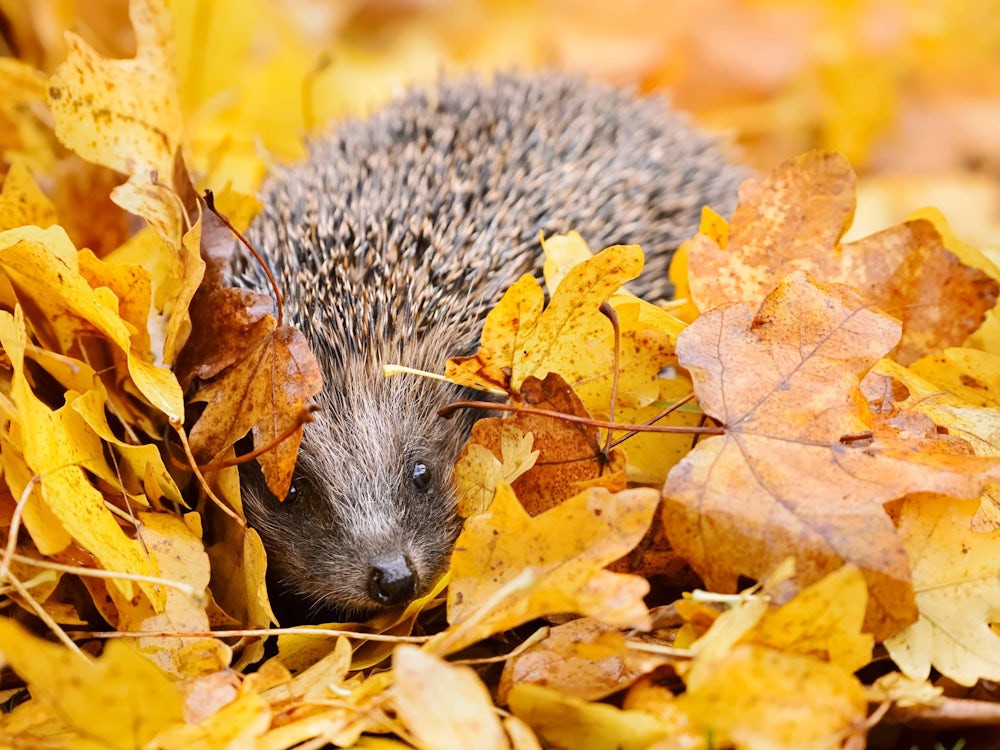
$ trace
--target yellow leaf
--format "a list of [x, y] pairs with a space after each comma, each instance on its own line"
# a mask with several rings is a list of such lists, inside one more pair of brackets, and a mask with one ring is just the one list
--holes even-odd
[[788, 652], [810, 655], [839, 665], [849, 672], [856, 671], [870, 662], [874, 640], [872, 636], [861, 632], [868, 600], [867, 587], [864, 577], [855, 565], [846, 565], [804, 589], [784, 605], [766, 612], [756, 624], [744, 634], [740, 641], [768, 646]]
[[757, 645], [742, 644], [719, 658], [696, 659], [686, 677], [687, 691], [676, 700], [676, 706], [719, 747], [733, 745], [743, 748], [786, 748], [822, 750], [840, 748], [850, 736], [864, 737], [867, 702], [862, 686], [851, 672], [842, 667], [799, 654], [776, 650]]
[[507, 290], [499, 302], [487, 315], [481, 336], [484, 344], [475, 356], [449, 359], [446, 365], [446, 377], [459, 384], [479, 389], [506, 391], [512, 387], [511, 372], [512, 363], [520, 358], [528, 345], [528, 335], [535, 327], [543, 309], [544, 295], [536, 280], [531, 275], [524, 275]]
[[997, 571], [997, 561], [1000, 557], [1000, 530], [974, 534], [969, 526], [977, 506], [977, 501], [957, 501], [930, 495], [916, 495], [903, 501], [898, 520], [899, 529], [912, 563], [914, 588], [919, 615], [917, 622], [884, 643], [889, 653], [905, 675], [917, 680], [926, 680], [932, 667], [962, 685], [972, 685], [979, 679], [1000, 680], [1000, 638], [991, 627], [1000, 608], [1000, 576]]
[[9, 277], [17, 292], [37, 313], [31, 317], [34, 328], [44, 344], [62, 353], [68, 352], [81, 336], [103, 336], [126, 356], [128, 371], [136, 387], [151, 404], [173, 420], [183, 421], [183, 394], [172, 372], [144, 360], [133, 351], [132, 338], [133, 333], [122, 319], [102, 302], [100, 297], [79, 273], [75, 251], [70, 260], [65, 257], [72, 245], [60, 227], [35, 232], [33, 239], [23, 239], [13, 232], [0, 233], [0, 267]]
[[537, 685], [524, 684], [513, 687], [509, 697], [509, 705], [512, 712], [532, 729], [546, 747], [561, 750], [644, 750], [652, 744], [668, 735], [667, 727], [652, 715], [639, 710], [623, 710], [603, 703], [590, 703], [581, 699], [563, 695], [551, 689]]
[[[106, 401], [101, 389], [96, 387], [74, 398], [67, 396], [67, 401], [78, 414], [83, 418], [92, 431], [115, 450], [121, 461], [118, 465], [118, 471], [129, 472], [138, 482], [144, 482], [148, 479], [153, 479], [160, 495], [184, 507], [185, 502], [176, 483], [164, 464], [163, 459], [157, 446], [149, 443], [137, 445], [120, 440], [109, 425], [105, 409]], [[129, 490], [135, 492], [141, 491], [142, 487], [134, 487]]]
[[[165, 601], [159, 611], [140, 602], [121, 610], [118, 624], [118, 630], [136, 632], [146, 631], [201, 632], [211, 629], [205, 609], [205, 597], [210, 577], [209, 561], [200, 537], [196, 536], [182, 518], [173, 514], [145, 512], [139, 513], [141, 549], [153, 559], [161, 577], [189, 585], [202, 599], [174, 587], [163, 587]], [[193, 676], [185, 673], [182, 649], [210, 639], [185, 639], [170, 637], [147, 637], [138, 639], [136, 648], [166, 671], [179, 676]]]
[[[903, 401], [884, 404], [888, 408], [925, 415], [937, 425], [964, 439], [978, 456], [999, 456], [998, 441], [1000, 434], [1000, 405], [997, 400], [999, 392], [993, 388], [999, 357], [969, 349], [948, 349], [941, 353], [921, 359], [906, 368], [890, 360], [882, 360], [873, 368], [873, 372], [890, 378], [905, 386], [907, 396]], [[980, 498], [980, 507], [973, 521], [973, 528], [979, 532], [1000, 528], [1000, 483], [992, 482], [987, 484]]]
[[526, 434], [515, 424], [505, 421], [500, 423], [500, 459], [477, 439], [477, 432], [482, 432], [488, 422], [480, 419], [473, 428], [473, 433], [456, 462], [453, 477], [458, 499], [458, 514], [464, 518], [486, 511], [493, 498], [497, 486], [502, 482], [509, 485], [533, 466], [539, 454], [539, 450], [532, 450], [533, 437], [531, 433]]
[[[584, 383], [603, 394], [607, 392], [613, 371], [612, 325], [598, 308], [628, 282], [638, 276], [643, 264], [642, 252], [638, 246], [613, 246], [574, 266], [561, 280], [548, 305], [542, 310], [544, 296], [536, 281], [527, 275], [513, 285], [487, 317], [482, 334], [482, 344], [476, 355], [449, 360], [445, 376], [464, 385], [489, 388], [516, 394], [527, 377], [534, 376], [540, 379], [550, 372], [560, 373], [569, 384]], [[632, 360], [642, 367], [628, 376], [622, 393], [632, 389], [632, 379], [655, 391], [656, 387], [650, 383], [662, 365], [656, 360], [665, 351], [673, 353], [673, 341], [683, 324], [661, 310], [624, 293], [614, 301], [630, 325], [639, 326], [637, 331], [624, 328], [621, 371], [631, 373]], [[643, 338], [647, 345], [642, 352], [631, 344], [633, 338]], [[559, 237], [546, 241], [560, 247], [563, 241]]]
[[575, 231], [571, 231], [563, 235], [556, 235], [548, 239], [542, 238], [541, 242], [545, 257], [543, 268], [543, 274], [546, 286], [550, 293], [554, 292], [565, 277], [575, 266], [588, 260], [594, 256], [588, 245], [581, 235]]
[[616, 626], [648, 628], [649, 614], [641, 598], [648, 592], [648, 582], [640, 577], [610, 573], [602, 569], [637, 545], [649, 527], [659, 502], [658, 492], [648, 489], [632, 489], [615, 494], [594, 487], [533, 518], [529, 516], [507, 485], [500, 485], [488, 513], [468, 519], [453, 554], [448, 599], [448, 617], [451, 627], [432, 640], [435, 653], [450, 653], [492, 634], [549, 613], [582, 613]]
[[[628, 456], [627, 477], [630, 482], [654, 486], [662, 486], [670, 469], [690, 452], [692, 445], [692, 436], [684, 433], [661, 433], [641, 432], [633, 435], [623, 444]], [[627, 407], [619, 403], [615, 411], [615, 421], [631, 424], [642, 424], [660, 415], [668, 407], [692, 393], [693, 385], [676, 367], [672, 377], [656, 377], [653, 383], [659, 388], [655, 400], [647, 405]], [[674, 426], [699, 426], [704, 417], [697, 405], [682, 406], [655, 424]], [[614, 431], [612, 437], [613, 442], [624, 436], [624, 432]], [[606, 408], [594, 411], [595, 416], [605, 417]]]
[[0, 192], [0, 231], [24, 225], [32, 225], [45, 228], [55, 223], [57, 219], [55, 209], [51, 202], [38, 186], [22, 161], [18, 160], [12, 164], [4, 180], [2, 192]]
[[[14, 369], [12, 394], [22, 421], [25, 460], [33, 472], [41, 476], [41, 491], [44, 502], [68, 533], [97, 558], [106, 570], [149, 575], [155, 575], [144, 555], [128, 538], [105, 505], [104, 497], [88, 479], [82, 467], [105, 462], [101, 443], [69, 404], [53, 412], [33, 394], [24, 372], [24, 352], [26, 333], [18, 307], [15, 316], [0, 311], [0, 339]], [[152, 584], [142, 582], [140, 586], [156, 606], [162, 606], [163, 592]], [[131, 597], [132, 585], [130, 581], [115, 579], [114, 584], [125, 597]]]
[[18, 624], [8, 618], [0, 618], [0, 652], [8, 664], [27, 682], [33, 698], [53, 710], [71, 732], [79, 737], [102, 743], [108, 748], [126, 750], [145, 746], [163, 729], [183, 720], [183, 700], [175, 683], [157, 667], [139, 654], [125, 641], [108, 641], [101, 657], [92, 662], [62, 646], [53, 644], [31, 635]]
[[594, 332], [601, 341], [611, 332], [611, 324], [598, 310], [599, 306], [627, 282], [638, 277], [643, 265], [642, 251], [637, 245], [608, 248], [570, 270], [559, 286], [523, 344], [523, 352], [516, 351], [512, 362], [511, 383], [515, 392], [528, 375], [543, 378], [548, 372], [557, 371], [571, 384], [598, 369], [608, 369], [606, 362], [592, 362], [588, 356]]
[[[73, 538], [62, 525], [58, 517], [44, 501], [40, 484], [35, 484], [31, 489], [25, 501], [22, 520], [27, 531], [38, 550], [44, 555], [55, 554], [63, 550], [72, 543]], [[3, 463], [3, 478], [13, 494], [20, 498], [36, 475], [25, 461], [19, 443], [16, 447], [8, 440], [4, 438], [0, 452]], [[20, 428], [15, 421], [10, 429], [19, 436]]]
[[[56, 135], [62, 143], [86, 159], [131, 176], [129, 182], [111, 194], [121, 206], [136, 209], [134, 193], [156, 183], [173, 187], [174, 161], [184, 128], [177, 89], [170, 12], [162, 0], [131, 0], [130, 13], [136, 37], [137, 54], [134, 59], [118, 60], [104, 58], [74, 33], [66, 33], [68, 55], [52, 74], [47, 87], [47, 100], [53, 116]], [[153, 221], [158, 210], [180, 217], [181, 210], [176, 200], [164, 193], [153, 197], [147, 210], [137, 209], [141, 215]]]
[[412, 645], [402, 644], [394, 651], [392, 699], [397, 713], [422, 750], [506, 750], [509, 745], [489, 692], [471, 667], [450, 665]]
[[[907, 369], [942, 390], [946, 390], [968, 404], [980, 407], [1000, 407], [1000, 356], [975, 349], [965, 348], [949, 348], [935, 354], [927, 356], [912, 363]], [[929, 389], [924, 389], [923, 395], [929, 395]]]
[[172, 726], [157, 736], [155, 746], [160, 750], [216, 750], [232, 748], [255, 747], [255, 741], [265, 733], [272, 720], [272, 712], [262, 697], [251, 690], [241, 690], [236, 699], [229, 702], [197, 724], [183, 724]]

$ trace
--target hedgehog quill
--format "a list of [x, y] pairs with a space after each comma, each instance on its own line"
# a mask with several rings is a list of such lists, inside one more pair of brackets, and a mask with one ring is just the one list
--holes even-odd
[[[541, 271], [539, 236], [578, 230], [593, 248], [624, 242], [643, 245], [648, 266], [633, 290], [654, 298], [670, 292], [666, 269], [675, 248], [696, 231], [703, 205], [730, 212], [745, 170], [728, 162], [718, 145], [655, 98], [641, 98], [607, 86], [557, 74], [510, 74], [486, 82], [475, 77], [441, 82], [436, 88], [409, 92], [366, 119], [348, 122], [310, 145], [309, 158], [272, 176], [261, 194], [265, 209], [251, 227], [250, 239], [278, 277], [291, 322], [302, 330], [321, 364], [325, 384], [315, 421], [306, 425], [290, 496], [280, 503], [252, 471], [244, 472], [243, 487], [247, 519], [261, 534], [268, 556], [269, 583], [284, 620], [366, 616], [401, 605], [426, 592], [443, 573], [460, 526], [449, 476], [475, 417], [438, 418], [437, 408], [463, 395], [456, 387], [421, 378], [383, 377], [386, 362], [439, 372], [446, 358], [475, 351], [485, 316], [509, 285], [525, 273]], [[265, 287], [261, 271], [243, 256], [235, 261], [234, 276], [244, 286]]]

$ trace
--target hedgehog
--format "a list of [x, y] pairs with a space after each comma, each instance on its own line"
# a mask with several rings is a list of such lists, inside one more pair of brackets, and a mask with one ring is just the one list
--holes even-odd
[[[279, 280], [287, 315], [309, 340], [325, 378], [314, 422], [306, 425], [288, 497], [272, 497], [257, 472], [247, 471], [242, 480], [247, 521], [260, 533], [268, 556], [268, 585], [282, 620], [311, 621], [367, 617], [402, 606], [428, 591], [445, 570], [460, 526], [450, 474], [475, 418], [441, 419], [437, 409], [463, 395], [457, 387], [424, 378], [382, 375], [387, 362], [439, 372], [446, 358], [475, 351], [485, 316], [511, 282], [541, 269], [540, 236], [576, 230], [594, 247], [636, 242], [647, 252], [646, 271], [632, 290], [654, 298], [671, 292], [666, 270], [675, 247], [696, 232], [703, 205], [731, 212], [745, 169], [733, 163], [716, 140], [700, 132], [663, 101], [585, 79], [551, 72], [442, 79], [430, 88], [409, 90], [366, 118], [346, 121], [309, 144], [308, 158], [271, 175], [262, 190], [263, 210], [251, 226], [249, 237]], [[258, 288], [265, 285], [258, 267], [241, 255], [233, 268], [239, 284]]]

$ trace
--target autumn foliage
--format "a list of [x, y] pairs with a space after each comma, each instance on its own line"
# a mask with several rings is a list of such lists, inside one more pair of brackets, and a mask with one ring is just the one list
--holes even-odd
[[[264, 581], [267, 551], [242, 517], [236, 456], [252, 450], [276, 496], [285, 494], [320, 373], [301, 333], [283, 324], [272, 294], [227, 287], [223, 272], [234, 238], [194, 187], [217, 187], [216, 204], [238, 230], [248, 226], [256, 201], [188, 168], [184, 109], [176, 79], [171, 12], [157, 0], [132, 0], [135, 57], [106, 56], [71, 33], [65, 58], [49, 74], [18, 58], [0, 59], [8, 168], [0, 195], [0, 523], [5, 530], [0, 569], [0, 655], [6, 710], [0, 717], [0, 746], [58, 748], [278, 748], [336, 746], [447, 748], [858, 748], [879, 722], [999, 723], [994, 701], [963, 699], [959, 690], [1000, 680], [1000, 332], [997, 309], [1000, 271], [931, 208], [864, 238], [845, 241], [856, 207], [856, 176], [843, 155], [812, 150], [744, 183], [732, 218], [705, 209], [701, 229], [673, 258], [674, 301], [656, 305], [627, 291], [644, 266], [642, 248], [618, 245], [593, 254], [578, 234], [543, 238], [545, 284], [527, 275], [511, 287], [486, 320], [479, 352], [440, 363], [448, 380], [490, 392], [495, 415], [479, 420], [454, 472], [465, 523], [445, 579], [424, 599], [370, 622], [277, 630]], [[93, 187], [72, 199], [51, 182], [60, 173]]]

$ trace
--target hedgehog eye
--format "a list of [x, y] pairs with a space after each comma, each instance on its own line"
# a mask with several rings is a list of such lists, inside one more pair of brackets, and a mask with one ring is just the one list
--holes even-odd
[[302, 498], [303, 492], [301, 487], [294, 478], [282, 503], [285, 506], [293, 505]]
[[424, 463], [420, 461], [416, 461], [413, 465], [412, 472], [412, 481], [415, 488], [420, 492], [425, 492], [430, 486], [431, 475], [429, 467]]

